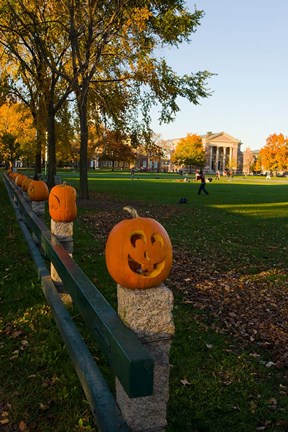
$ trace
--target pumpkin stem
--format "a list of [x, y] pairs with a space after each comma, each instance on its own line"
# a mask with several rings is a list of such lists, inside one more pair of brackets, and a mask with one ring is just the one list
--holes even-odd
[[139, 216], [137, 212], [137, 210], [130, 206], [127, 206], [123, 208], [123, 210], [129, 212], [132, 216], [134, 218], [140, 217]]

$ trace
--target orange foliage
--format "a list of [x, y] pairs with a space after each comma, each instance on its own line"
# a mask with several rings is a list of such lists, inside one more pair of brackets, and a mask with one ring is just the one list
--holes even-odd
[[273, 134], [268, 137], [266, 141], [266, 145], [261, 149], [259, 154], [261, 162], [262, 169], [266, 171], [274, 171], [278, 172], [280, 171], [287, 170], [288, 166], [288, 137], [286, 137], [282, 134]]

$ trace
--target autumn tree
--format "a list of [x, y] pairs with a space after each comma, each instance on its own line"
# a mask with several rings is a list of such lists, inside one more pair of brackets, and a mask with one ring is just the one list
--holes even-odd
[[31, 159], [31, 154], [35, 154], [35, 130], [33, 126], [33, 119], [29, 111], [23, 104], [16, 103], [12, 104], [5, 104], [0, 107], [0, 152], [2, 159], [7, 161], [9, 160], [14, 164], [15, 160], [21, 156], [30, 161]]
[[122, 133], [118, 131], [106, 131], [103, 137], [98, 141], [97, 145], [98, 149], [100, 146], [102, 150], [102, 154], [98, 159], [107, 160], [112, 162], [112, 170], [115, 166], [115, 162], [122, 163], [123, 167], [125, 162], [131, 162], [135, 161], [136, 156], [135, 151], [132, 147], [129, 141], [129, 137]]
[[[63, 34], [62, 53], [70, 40], [66, 58], [71, 60], [70, 66], [50, 60], [50, 56], [45, 56], [48, 66], [52, 72], [65, 79], [75, 93], [80, 125], [80, 195], [84, 198], [88, 198], [87, 158], [88, 138], [89, 97], [94, 99], [97, 114], [101, 120], [109, 122], [109, 127], [122, 129], [125, 133], [130, 132], [132, 136], [148, 142], [151, 136], [149, 125], [150, 121], [149, 112], [152, 105], [159, 102], [162, 107], [160, 118], [163, 122], [170, 122], [178, 110], [177, 96], [185, 97], [196, 105], [201, 97], [206, 97], [210, 94], [205, 87], [207, 78], [212, 74], [206, 71], [180, 77], [167, 65], [166, 61], [155, 56], [154, 51], [161, 46], [179, 46], [181, 42], [189, 40], [189, 35], [195, 31], [203, 15], [202, 11], [189, 12], [180, 0], [171, 0], [159, 3], [151, 2], [140, 3], [130, 0], [113, 2], [103, 1], [83, 1], [65, 0], [61, 2], [50, 1], [50, 10], [56, 10], [61, 18], [58, 22], [59, 34]], [[40, 35], [38, 43], [44, 52], [52, 50], [46, 45], [51, 42]], [[37, 28], [33, 28], [34, 34], [38, 35]]]
[[188, 133], [185, 138], [180, 139], [176, 147], [175, 151], [172, 155], [172, 162], [178, 165], [184, 165], [189, 166], [189, 171], [193, 167], [204, 168], [206, 159], [206, 154], [203, 146], [202, 139], [199, 135], [195, 134], [190, 134]]
[[262, 166], [262, 170], [267, 171], [273, 171], [277, 172], [287, 170], [288, 168], [288, 137], [286, 137], [282, 134], [273, 134], [268, 137], [266, 141], [266, 145], [260, 149], [259, 156]]
[[29, 106], [32, 113], [37, 131], [37, 150], [35, 168], [35, 172], [41, 172], [41, 152], [45, 151], [46, 143], [48, 139], [48, 182], [52, 187], [56, 170], [56, 125], [55, 118], [58, 111], [72, 90], [59, 74], [55, 74], [48, 65], [47, 57], [49, 56], [49, 61], [62, 66], [65, 61], [65, 54], [68, 46], [63, 40], [64, 34], [60, 34], [57, 25], [59, 18], [57, 8], [50, 7], [49, 2], [43, 2], [22, 0], [18, 2], [12, 2], [4, 0], [0, 4], [0, 43], [6, 56], [6, 65], [13, 65], [13, 76], [10, 80], [10, 92]]
[[[103, 0], [78, 1], [72, 0], [41, 2], [34, 0], [22, 0], [13, 3], [8, 0], [2, 0], [2, 39], [6, 49], [12, 51], [15, 44], [20, 47], [14, 54], [26, 74], [28, 87], [30, 77], [34, 81], [37, 96], [49, 95], [47, 99], [40, 99], [44, 104], [47, 111], [48, 133], [49, 170], [48, 175], [51, 182], [55, 163], [55, 129], [53, 122], [59, 105], [71, 92], [75, 95], [80, 127], [80, 194], [82, 198], [88, 198], [87, 154], [89, 135], [88, 121], [89, 115], [89, 100], [94, 100], [96, 114], [101, 122], [105, 122], [108, 129], [118, 129], [131, 134], [131, 144], [143, 141], [149, 142], [151, 138], [150, 121], [150, 109], [153, 104], [160, 103], [160, 122], [171, 122], [179, 109], [177, 101], [178, 96], [186, 98], [193, 104], [198, 104], [200, 99], [209, 95], [205, 81], [212, 75], [206, 71], [178, 76], [164, 60], [155, 55], [155, 50], [167, 46], [178, 46], [184, 41], [189, 41], [190, 35], [195, 32], [203, 15], [203, 11], [190, 12], [182, 0], [136, 2], [132, 0], [107, 1]], [[5, 13], [15, 21], [3, 27], [6, 19]], [[13, 37], [12, 41], [4, 37]], [[24, 55], [20, 54], [23, 47]]]

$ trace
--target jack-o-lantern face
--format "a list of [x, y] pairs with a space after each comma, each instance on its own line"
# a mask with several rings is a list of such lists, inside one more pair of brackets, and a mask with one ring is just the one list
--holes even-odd
[[15, 181], [16, 185], [21, 187], [22, 186], [22, 182], [27, 179], [27, 176], [26, 176], [22, 174], [18, 174], [15, 178]]
[[75, 219], [77, 215], [76, 194], [76, 190], [71, 186], [64, 183], [63, 184], [54, 186], [50, 191], [48, 203], [49, 203], [49, 212], [52, 219], [57, 222], [71, 222]]
[[127, 288], [137, 289], [154, 287], [161, 284], [169, 275], [172, 265], [172, 246], [168, 235], [163, 226], [154, 219], [148, 218], [138, 217], [122, 221], [114, 227], [110, 233], [107, 241], [105, 255], [107, 268], [112, 278], [121, 285]]
[[25, 178], [22, 182], [22, 189], [24, 192], [28, 192], [28, 189], [30, 184], [33, 180], [32, 179], [27, 177], [28, 178]]

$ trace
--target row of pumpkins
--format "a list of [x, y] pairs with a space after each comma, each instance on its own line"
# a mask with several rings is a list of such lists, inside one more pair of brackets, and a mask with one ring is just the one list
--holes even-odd
[[76, 195], [76, 191], [73, 187], [66, 184], [56, 185], [51, 189], [50, 194], [46, 183], [42, 180], [34, 180], [26, 176], [26, 175], [15, 172], [10, 172], [9, 177], [14, 181], [17, 186], [27, 193], [31, 200], [32, 201], [40, 202], [48, 200], [49, 208], [49, 212], [52, 219], [57, 222], [71, 222], [77, 217]]
[[[133, 219], [125, 219], [113, 227], [107, 239], [105, 254], [107, 268], [112, 278], [119, 284], [127, 288], [134, 289], [143, 289], [154, 287], [160, 285], [169, 275], [172, 265], [172, 247], [170, 239], [164, 227], [154, 219], [150, 218], [139, 217], [136, 211], [130, 207], [123, 208], [133, 215]], [[73, 187], [66, 184], [54, 186], [49, 193], [48, 187], [44, 181], [38, 180], [33, 180], [24, 175], [16, 173], [8, 174], [14, 179], [16, 184], [24, 190], [29, 196], [32, 201], [44, 201], [48, 199], [50, 217], [57, 222], [71, 222], [77, 217], [76, 196], [76, 191]]]

